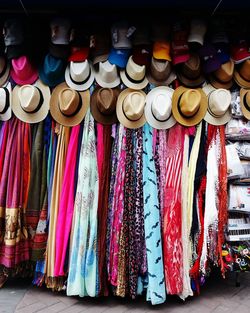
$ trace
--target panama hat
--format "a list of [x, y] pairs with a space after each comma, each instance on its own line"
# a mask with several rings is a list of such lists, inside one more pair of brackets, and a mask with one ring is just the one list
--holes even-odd
[[95, 120], [100, 123], [106, 125], [111, 125], [117, 122], [116, 109], [117, 99], [120, 92], [120, 88], [105, 88], [97, 87], [91, 96], [91, 100], [90, 104], [91, 112]]
[[240, 99], [241, 109], [243, 114], [246, 119], [250, 120], [250, 89], [247, 89], [241, 88], [240, 93]]
[[227, 123], [231, 118], [230, 108], [231, 100], [231, 92], [226, 89], [221, 89], [223, 88], [215, 89], [212, 85], [208, 85], [203, 88], [203, 90], [206, 94], [208, 98], [208, 107], [207, 112], [204, 118], [204, 120], [210, 124], [215, 125], [223, 125]]
[[237, 84], [241, 87], [246, 88], [250, 88], [250, 60], [248, 59], [241, 64], [236, 67], [234, 73], [234, 79]]
[[171, 84], [176, 78], [176, 76], [172, 69], [172, 66], [170, 61], [164, 60], [158, 60], [153, 57], [152, 56], [150, 68], [147, 74], [147, 77], [148, 81], [156, 86], [167, 85]]
[[138, 128], [144, 125], [146, 121], [144, 113], [144, 109], [145, 105], [146, 95], [143, 91], [139, 90], [135, 90], [128, 88], [126, 89], [125, 89], [119, 94], [117, 102], [116, 111], [119, 122], [126, 127], [129, 128], [133, 129]]
[[212, 86], [216, 88], [220, 88], [229, 89], [232, 87], [233, 83], [234, 66], [234, 62], [231, 60], [221, 65], [219, 69], [209, 75], [209, 80]]
[[90, 99], [90, 94], [88, 90], [80, 92], [68, 87], [66, 83], [62, 83], [54, 88], [51, 96], [50, 103], [50, 112], [53, 118], [60, 124], [66, 126], [74, 126], [81, 123], [84, 118], [89, 107]]
[[12, 67], [10, 73], [11, 78], [19, 85], [33, 84], [38, 78], [38, 74], [37, 70], [33, 67], [29, 60], [26, 56], [22, 56], [16, 59], [12, 59]]
[[69, 65], [67, 67], [65, 73], [65, 80], [68, 86], [73, 89], [79, 91], [83, 91], [88, 89], [93, 84], [94, 80], [94, 73], [92, 64], [87, 60], [83, 61], [85, 62], [73, 62], [71, 61]]
[[3, 86], [5, 84], [8, 79], [10, 70], [10, 66], [7, 61], [5, 57], [1, 56], [0, 57], [0, 86]]
[[94, 68], [94, 72], [96, 81], [101, 87], [113, 88], [118, 86], [120, 83], [120, 78], [118, 74], [117, 68], [115, 64], [111, 64], [108, 60], [105, 62], [100, 62], [98, 65], [99, 68], [97, 69]]
[[16, 85], [13, 90], [12, 95], [12, 109], [14, 114], [21, 120], [25, 122], [32, 123], [36, 123], [44, 120], [48, 113], [49, 109], [50, 94], [50, 90], [48, 86], [44, 85], [39, 79], [35, 84], [32, 85], [28, 84], [21, 86]]
[[193, 89], [188, 88], [181, 86], [174, 91], [172, 102], [172, 111], [175, 118], [181, 125], [188, 126], [193, 126], [199, 123], [204, 117], [206, 113], [208, 104], [206, 95], [201, 88]]
[[172, 114], [172, 97], [174, 90], [168, 87], [164, 86], [160, 86], [152, 89], [146, 96], [145, 115], [147, 122], [153, 127], [157, 129], [167, 129], [173, 126], [176, 122], [176, 121]]
[[121, 71], [120, 74], [122, 82], [128, 87], [133, 89], [138, 90], [142, 89], [146, 87], [148, 83], [148, 81], [146, 77], [146, 69], [145, 65], [139, 65], [134, 62], [132, 57], [131, 55], [126, 66], [126, 69]]
[[0, 88], [0, 121], [6, 121], [10, 119], [11, 117], [12, 96], [11, 89], [11, 85], [9, 82], [7, 85]]

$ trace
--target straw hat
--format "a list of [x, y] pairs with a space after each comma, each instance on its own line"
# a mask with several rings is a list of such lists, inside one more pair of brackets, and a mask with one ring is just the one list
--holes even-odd
[[112, 88], [100, 88], [100, 87], [95, 89], [95, 90], [91, 96], [91, 100], [90, 104], [91, 112], [95, 120], [100, 123], [106, 125], [111, 125], [117, 122], [116, 109], [116, 105], [118, 96], [120, 92], [119, 88], [110, 89]]
[[8, 79], [10, 70], [10, 66], [7, 61], [5, 57], [1, 56], [0, 57], [0, 86], [3, 86], [5, 84]]
[[230, 89], [232, 87], [233, 83], [234, 63], [232, 60], [229, 61], [221, 65], [219, 69], [209, 75], [209, 80], [213, 87], [218, 88]]
[[152, 56], [151, 62], [150, 69], [147, 75], [147, 77], [148, 81], [156, 86], [167, 85], [171, 84], [176, 78], [176, 76], [172, 69], [172, 66], [170, 61], [164, 60], [158, 60], [153, 57]]
[[242, 112], [245, 118], [249, 120], [250, 120], [250, 89], [247, 89], [241, 88], [240, 93], [240, 101]]
[[148, 83], [148, 81], [146, 77], [146, 69], [145, 65], [141, 66], [135, 63], [131, 55], [126, 65], [126, 69], [121, 71], [120, 74], [122, 82], [128, 87], [133, 89], [138, 90], [142, 89], [146, 87]]
[[53, 90], [50, 101], [50, 112], [53, 118], [60, 124], [66, 126], [74, 126], [81, 123], [84, 118], [89, 107], [90, 99], [90, 94], [88, 90], [86, 91], [80, 92], [68, 87], [66, 83], [62, 83]]
[[231, 100], [231, 95], [230, 91], [221, 88], [217, 89], [210, 85], [208, 85], [203, 88], [203, 90], [206, 94], [208, 97], [208, 107], [207, 112], [204, 118], [204, 120], [210, 124], [215, 125], [223, 125], [227, 123], [231, 118], [230, 108]]
[[87, 60], [83, 61], [85, 62], [73, 62], [71, 61], [69, 65], [67, 67], [65, 73], [65, 80], [68, 86], [73, 89], [79, 91], [83, 91], [89, 89], [92, 84], [93, 84], [94, 80], [94, 73], [92, 64]]
[[119, 122], [126, 127], [131, 129], [138, 128], [144, 125], [146, 121], [144, 113], [144, 109], [146, 97], [146, 95], [143, 91], [139, 90], [133, 90], [129, 88], [127, 88], [122, 91], [118, 97], [116, 111]]
[[12, 114], [11, 115], [12, 98], [11, 87], [11, 83], [9, 83], [5, 86], [0, 88], [0, 121], [6, 121], [10, 119]]
[[200, 88], [196, 89], [191, 89], [181, 86], [174, 91], [172, 103], [172, 111], [175, 118], [179, 123], [185, 126], [193, 126], [199, 123], [204, 117], [206, 113], [208, 104], [206, 94]]
[[234, 75], [234, 79], [239, 86], [245, 88], [250, 88], [250, 61], [249, 59], [245, 61], [239, 66], [240, 67], [235, 68]]
[[94, 69], [94, 73], [96, 81], [101, 87], [112, 88], [117, 87], [120, 83], [120, 78], [118, 74], [117, 68], [115, 64], [111, 64], [107, 59], [107, 61], [103, 63], [101, 61], [98, 65], [99, 69]]
[[42, 83], [40, 80], [37, 80], [35, 84], [31, 85], [15, 86], [12, 93], [12, 109], [14, 114], [21, 120], [25, 122], [32, 123], [36, 123], [44, 120], [47, 115], [49, 110], [50, 92], [50, 88]]
[[148, 93], [146, 97], [145, 116], [148, 123], [153, 127], [157, 129], [167, 129], [173, 126], [176, 122], [176, 121], [172, 114], [172, 97], [174, 90], [170, 88], [165, 86], [160, 86], [162, 87], [157, 87], [153, 89]]

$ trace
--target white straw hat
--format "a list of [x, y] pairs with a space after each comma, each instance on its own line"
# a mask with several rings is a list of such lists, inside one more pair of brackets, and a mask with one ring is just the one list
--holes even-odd
[[115, 64], [111, 64], [108, 60], [104, 62], [99, 62], [98, 66], [99, 68], [98, 70], [94, 69], [95, 78], [97, 83], [102, 87], [107, 88], [113, 88], [117, 87], [120, 83], [120, 77], [119, 77], [117, 68]]

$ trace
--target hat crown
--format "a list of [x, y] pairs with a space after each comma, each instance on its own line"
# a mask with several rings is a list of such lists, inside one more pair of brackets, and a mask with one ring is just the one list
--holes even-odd
[[250, 60], [248, 59], [249, 60], [245, 60], [240, 67], [239, 72], [240, 74], [245, 80], [250, 81]]
[[3, 31], [4, 37], [5, 46], [18, 45], [22, 44], [24, 41], [24, 32], [23, 25], [21, 21], [17, 19], [10, 19], [5, 22]]
[[41, 95], [37, 87], [36, 87], [32, 85], [22, 85], [18, 91], [18, 96], [21, 106], [25, 112], [31, 113], [36, 110], [39, 105], [41, 99]]
[[51, 32], [51, 42], [54, 44], [69, 44], [70, 39], [70, 35], [71, 25], [69, 20], [65, 18], [59, 18], [59, 17], [53, 19], [50, 24]]
[[129, 77], [137, 81], [141, 80], [145, 77], [146, 69], [145, 65], [141, 65], [143, 66], [136, 64], [133, 60], [131, 55], [126, 66], [126, 71]]
[[5, 94], [9, 91], [3, 88], [0, 88], [0, 115], [1, 113], [5, 108], [6, 103], [6, 99], [7, 95]]
[[189, 59], [189, 60], [184, 63], [182, 69], [182, 71], [183, 75], [187, 77], [187, 78], [194, 79], [200, 76], [201, 72], [200, 58], [199, 57], [197, 54], [192, 54]]
[[199, 91], [195, 89], [188, 89], [190, 90], [186, 90], [182, 95], [180, 99], [180, 109], [183, 115], [190, 117], [194, 116], [195, 114], [199, 109], [201, 100], [201, 95]]
[[231, 59], [231, 61], [225, 63], [221, 65], [221, 67], [217, 70], [214, 73], [215, 76], [219, 81], [227, 83], [228, 82], [232, 79], [234, 70], [234, 63]]
[[108, 115], [114, 112], [116, 107], [116, 102], [117, 98], [114, 92], [111, 88], [100, 88], [97, 93], [97, 106], [100, 112], [105, 115], [106, 114]]
[[30, 78], [33, 74], [34, 70], [27, 57], [26, 56], [22, 56], [17, 59], [12, 59], [12, 67], [14, 71], [19, 78], [23, 80]]
[[152, 58], [151, 65], [151, 75], [158, 81], [162, 81], [166, 79], [170, 76], [171, 70], [171, 63], [168, 61], [158, 60], [154, 58]]
[[90, 74], [91, 68], [90, 70], [90, 66], [88, 60], [83, 61], [85, 62], [75, 62], [71, 61], [70, 64], [70, 75], [73, 80], [74, 81], [79, 82], [77, 83], [82, 82], [86, 80]]
[[228, 109], [230, 105], [231, 101], [231, 95], [229, 91], [225, 89], [220, 89], [222, 88], [218, 89], [217, 89], [211, 92], [209, 96], [209, 109], [214, 116], [218, 117], [223, 116]]
[[111, 64], [107, 59], [107, 61], [99, 63], [99, 73], [101, 80], [105, 82], [106, 83], [110, 83], [117, 79], [118, 75], [117, 68], [115, 65], [116, 64]]
[[46, 73], [55, 72], [57, 72], [63, 68], [63, 63], [61, 59], [53, 57], [53, 56], [49, 54], [45, 56], [44, 68]]
[[127, 95], [123, 102], [123, 110], [126, 117], [131, 121], [135, 121], [139, 120], [142, 116], [144, 111], [145, 99], [143, 95], [140, 92], [134, 91]]
[[160, 121], [164, 121], [168, 119], [170, 117], [171, 113], [171, 106], [172, 100], [168, 93], [158, 93], [153, 99], [151, 108], [152, 110], [152, 112], [155, 118]]
[[59, 93], [58, 99], [59, 101], [59, 108], [62, 113], [66, 116], [72, 116], [77, 110], [79, 105], [80, 99], [79, 93], [70, 88], [63, 88]]

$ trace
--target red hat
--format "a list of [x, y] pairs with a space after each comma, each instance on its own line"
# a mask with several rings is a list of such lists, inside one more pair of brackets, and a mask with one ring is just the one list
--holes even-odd
[[89, 54], [89, 47], [72, 47], [71, 50], [70, 57], [69, 55], [68, 61], [78, 62], [82, 62], [86, 60], [88, 58]]
[[250, 59], [250, 49], [249, 45], [246, 40], [242, 40], [232, 46], [231, 51], [231, 55], [232, 59], [236, 65], [237, 64], [241, 63], [244, 61], [248, 59]]
[[139, 45], [141, 46], [136, 46], [133, 50], [133, 52], [132, 57], [134, 62], [139, 65], [145, 65], [146, 67], [150, 66], [151, 59], [152, 55], [152, 50], [150, 45]]
[[190, 57], [188, 44], [187, 40], [188, 36], [188, 32], [185, 30], [178, 30], [174, 32], [174, 35], [172, 43], [172, 61], [174, 65], [186, 62]]

